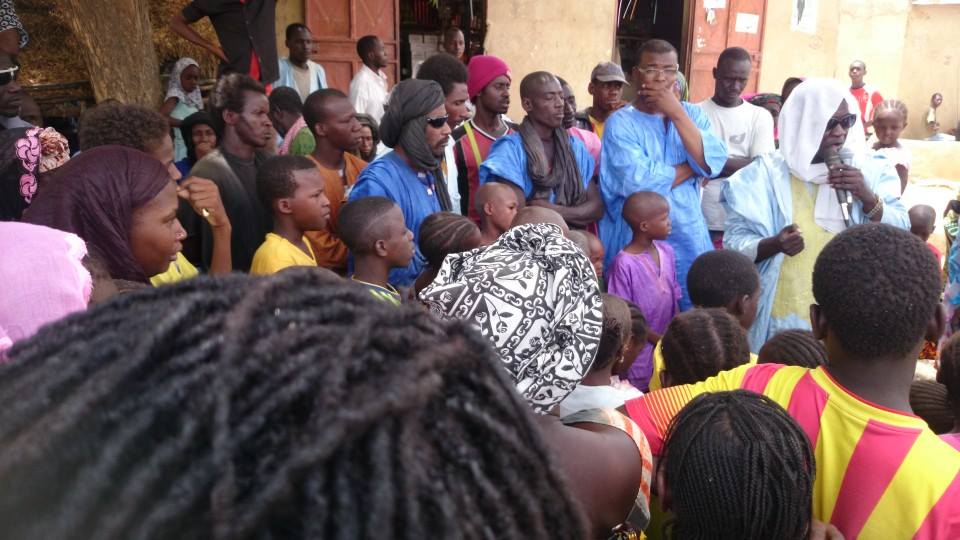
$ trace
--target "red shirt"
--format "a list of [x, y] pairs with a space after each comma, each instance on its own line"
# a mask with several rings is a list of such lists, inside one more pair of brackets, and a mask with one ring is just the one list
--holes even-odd
[[[497, 139], [479, 129], [470, 120], [453, 131], [452, 136], [456, 142], [454, 146], [454, 155], [458, 172], [458, 177], [462, 214], [467, 215], [476, 222], [480, 219], [473, 206], [473, 198], [479, 186], [479, 166], [488, 155], [493, 144]], [[471, 141], [466, 132], [468, 122], [472, 131], [477, 148], [475, 153]], [[517, 126], [506, 121], [507, 130], [504, 136], [514, 133]], [[475, 154], [479, 154], [479, 162]]]
[[859, 106], [861, 119], [864, 125], [865, 132], [868, 119], [872, 120], [874, 108], [882, 102], [883, 98], [880, 93], [868, 85], [858, 88], [851, 88], [850, 91], [857, 101]]

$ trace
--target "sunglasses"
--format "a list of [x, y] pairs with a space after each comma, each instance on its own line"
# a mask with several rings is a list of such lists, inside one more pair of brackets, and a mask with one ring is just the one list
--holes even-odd
[[438, 129], [442, 128], [446, 124], [448, 120], [448, 115], [445, 115], [441, 117], [433, 117], [435, 118], [428, 117], [425, 122], [431, 127]]
[[851, 114], [839, 117], [831, 117], [828, 121], [826, 127], [826, 131], [832, 131], [837, 125], [841, 125], [845, 129], [850, 129], [855, 125], [857, 117], [856, 114]]
[[20, 67], [15, 65], [11, 67], [0, 71], [0, 86], [4, 86], [16, 80]]

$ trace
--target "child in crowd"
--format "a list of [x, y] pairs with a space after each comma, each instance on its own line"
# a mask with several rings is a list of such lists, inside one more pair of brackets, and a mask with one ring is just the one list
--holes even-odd
[[819, 536], [810, 532], [815, 473], [814, 456], [807, 435], [794, 419], [778, 404], [765, 396], [742, 390], [699, 395], [679, 412], [670, 424], [664, 445], [664, 457], [657, 469], [656, 484], [660, 499], [674, 516], [670, 538], [804, 539], [808, 538], [836, 538], [836, 536]]
[[262, 275], [272, 274], [292, 266], [317, 266], [315, 256], [304, 231], [325, 229], [330, 213], [330, 204], [325, 194], [325, 184], [314, 163], [305, 157], [288, 155], [269, 158], [258, 170], [256, 179], [259, 201], [273, 214], [273, 231], [267, 234], [265, 240], [255, 252], [251, 267], [251, 274]]
[[953, 408], [948, 398], [948, 391], [945, 385], [935, 380], [916, 380], [911, 384], [909, 400], [911, 408], [916, 416], [922, 418], [933, 432], [939, 435], [948, 434], [954, 429], [956, 418]]
[[873, 126], [876, 139], [872, 147], [876, 155], [887, 157], [894, 165], [901, 182], [901, 193], [905, 190], [908, 182], [908, 175], [911, 164], [911, 152], [899, 143], [899, 137], [907, 125], [908, 113], [906, 105], [901, 100], [885, 100], [878, 105], [874, 112]]
[[691, 384], [705, 380], [721, 372], [748, 363], [750, 359], [750, 352], [746, 332], [735, 318], [722, 308], [696, 308], [676, 316], [671, 322], [662, 338], [664, 368], [660, 376], [662, 388], [683, 384]]
[[588, 255], [600, 282], [601, 290], [604, 291], [606, 290], [604, 279], [604, 266], [605, 250], [601, 241], [594, 232], [586, 231], [582, 231], [588, 240], [590, 249]]
[[566, 236], [570, 240], [589, 258], [590, 250], [589, 240], [582, 230], [573, 230], [573, 229], [568, 232]]
[[[600, 408], [608, 408], [613, 409], [621, 407], [626, 400], [640, 395], [639, 391], [631, 387], [626, 391], [613, 385], [614, 378], [625, 377], [634, 358], [626, 355], [633, 335], [630, 311], [625, 301], [615, 296], [603, 294], [603, 327], [596, 355], [588, 373], [567, 397], [560, 404], [560, 417], [584, 410]], [[645, 325], [640, 330], [645, 336]]]
[[812, 332], [805, 330], [796, 329], [782, 331], [770, 338], [759, 351], [757, 363], [762, 364], [769, 363], [798, 366], [813, 368], [827, 364], [827, 352], [823, 344], [815, 338]]
[[670, 207], [666, 199], [657, 193], [645, 191], [632, 194], [624, 203], [622, 214], [632, 231], [633, 239], [613, 260], [609, 268], [607, 285], [609, 293], [630, 301], [640, 308], [648, 325], [646, 345], [631, 367], [628, 377], [631, 383], [641, 391], [647, 391], [653, 368], [652, 359], [653, 349], [670, 322], [679, 311], [680, 288], [676, 275], [676, 266], [673, 248], [665, 241], [671, 232]]
[[488, 245], [492, 243], [509, 228], [517, 213], [518, 204], [515, 191], [507, 185], [497, 182], [492, 182], [481, 186], [476, 192], [474, 202], [479, 221], [482, 245]]
[[[703, 253], [694, 260], [688, 272], [687, 284], [692, 304], [700, 308], [722, 308], [739, 321], [745, 331], [749, 331], [757, 315], [760, 292], [760, 277], [755, 265], [748, 257], [734, 250], [716, 250]], [[662, 344], [657, 344], [653, 354], [653, 371], [649, 387], [651, 391], [659, 389], [663, 364]], [[756, 363], [756, 357], [751, 353], [749, 362]]]
[[398, 306], [402, 300], [401, 293], [388, 282], [389, 273], [392, 268], [403, 268], [408, 266], [414, 254], [413, 233], [406, 227], [401, 208], [389, 199], [377, 196], [370, 196], [350, 202], [342, 208], [338, 217], [338, 229], [341, 233], [341, 238], [352, 254], [354, 271], [351, 279], [367, 288], [375, 298]]
[[930, 135], [924, 140], [931, 141], [954, 141], [956, 137], [941, 132], [941, 124], [937, 121], [927, 122], [927, 130]]
[[[635, 360], [647, 344], [647, 324], [644, 315], [638, 306], [628, 300], [624, 300], [628, 307], [631, 321], [631, 331], [624, 354], [624, 358]], [[625, 390], [638, 390], [629, 382], [628, 375], [630, 366], [633, 366], [631, 361], [623, 374], [615, 374], [611, 379], [612, 386]]]
[[[187, 117], [203, 109], [203, 101], [199, 83], [201, 73], [199, 64], [193, 58], [183, 57], [178, 60], [171, 71], [164, 102], [160, 108], [160, 112], [168, 121], [171, 128], [178, 128]], [[174, 145], [174, 160], [179, 161], [187, 157], [187, 148], [180, 129], [172, 129]]]
[[427, 263], [415, 282], [413, 288], [414, 298], [424, 288], [433, 282], [446, 256], [450, 254], [463, 252], [472, 250], [481, 246], [481, 231], [473, 221], [466, 217], [450, 212], [440, 212], [429, 215], [420, 225], [420, 250]]
[[960, 450], [960, 425], [956, 422], [960, 415], [960, 334], [954, 334], [945, 344], [940, 355], [940, 364], [937, 376], [937, 381], [946, 387], [947, 395], [947, 400], [952, 410], [954, 417], [954, 424], [948, 433], [940, 437], [946, 441], [955, 448]]
[[911, 233], [925, 242], [927, 246], [937, 259], [938, 263], [942, 266], [942, 254], [938, 248], [928, 241], [935, 229], [936, 219], [936, 212], [934, 208], [928, 205], [921, 204], [911, 207], [908, 212], [911, 226]]

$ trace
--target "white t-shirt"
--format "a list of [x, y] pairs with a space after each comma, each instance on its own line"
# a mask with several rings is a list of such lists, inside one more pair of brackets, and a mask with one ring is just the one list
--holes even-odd
[[[699, 104], [711, 123], [711, 132], [724, 141], [728, 148], [728, 156], [736, 156], [753, 158], [775, 150], [773, 122], [771, 113], [765, 109], [744, 101], [737, 107], [721, 107], [709, 98]], [[709, 231], [723, 231], [726, 214], [720, 199], [725, 178], [717, 178], [709, 181], [704, 187], [702, 195], [702, 208]]]
[[580, 383], [571, 393], [566, 396], [560, 404], [560, 416], [563, 417], [584, 410], [603, 408], [615, 409], [623, 405], [625, 401], [644, 395], [638, 390], [631, 387], [625, 390], [611, 386], [588, 386]]

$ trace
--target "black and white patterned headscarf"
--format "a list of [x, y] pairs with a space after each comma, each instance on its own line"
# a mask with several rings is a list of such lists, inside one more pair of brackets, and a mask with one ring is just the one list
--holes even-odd
[[564, 237], [559, 227], [547, 224], [530, 224], [511, 228], [493, 244], [485, 248], [447, 256], [434, 282], [420, 293], [420, 298], [437, 316], [473, 321], [482, 334], [490, 340], [516, 384], [517, 389], [538, 413], [546, 413], [574, 389], [588, 371], [594, 359], [602, 330], [602, 301], [596, 276], [588, 258], [570, 241]]

